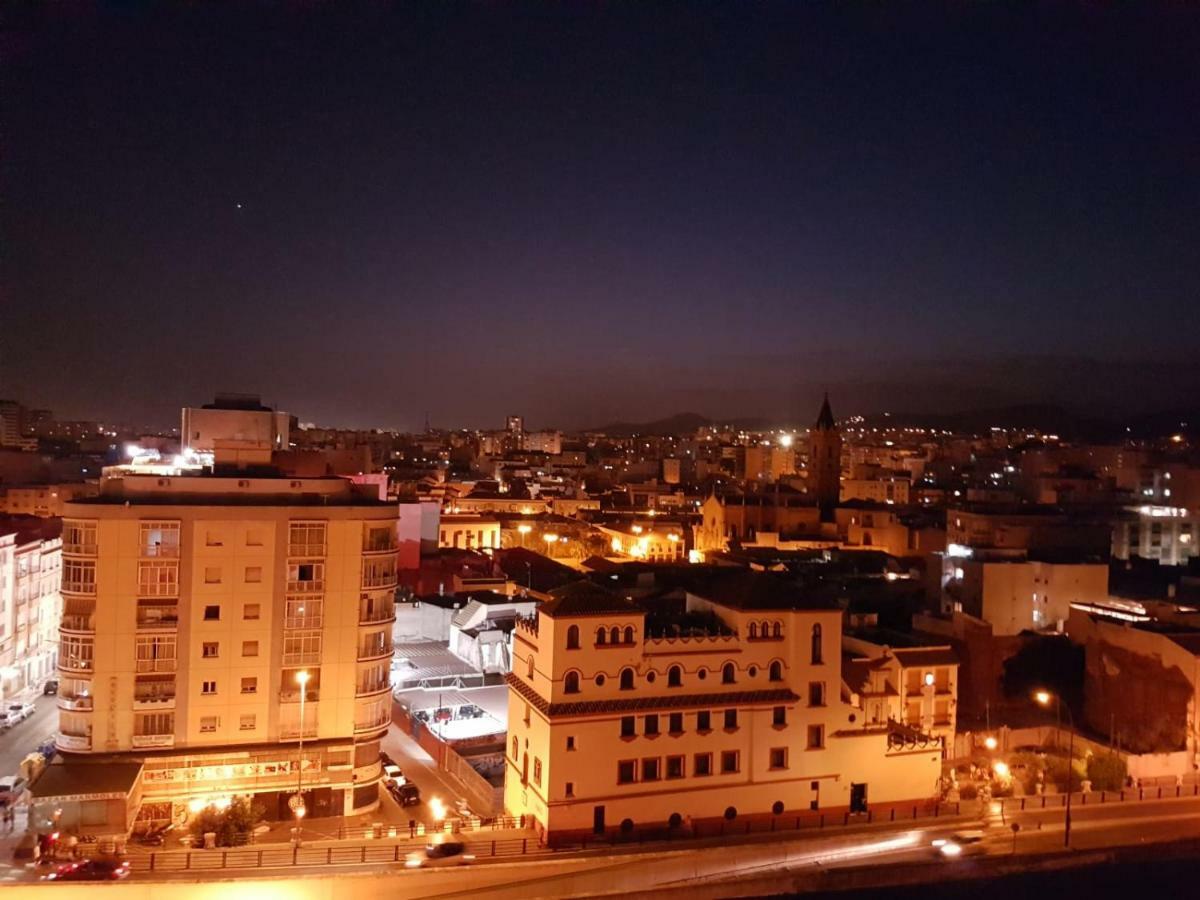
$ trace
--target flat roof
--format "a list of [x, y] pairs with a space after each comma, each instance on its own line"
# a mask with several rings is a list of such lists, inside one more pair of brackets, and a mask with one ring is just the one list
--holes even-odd
[[113, 794], [127, 794], [132, 790], [141, 774], [144, 765], [140, 762], [118, 762], [102, 759], [73, 759], [58, 760], [47, 767], [31, 787], [31, 794], [34, 799], [74, 796]]

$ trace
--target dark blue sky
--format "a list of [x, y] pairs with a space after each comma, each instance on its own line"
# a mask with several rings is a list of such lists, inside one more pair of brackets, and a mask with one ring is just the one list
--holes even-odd
[[21, 14], [4, 36], [3, 279], [0, 392], [68, 414], [163, 419], [221, 389], [253, 390], [304, 418], [335, 424], [418, 427], [427, 409], [439, 425], [500, 425], [505, 412], [523, 412], [532, 424], [582, 425], [680, 412], [810, 418], [825, 387], [840, 411], [947, 410], [1029, 401], [1062, 402], [1088, 410], [1149, 411], [1193, 402], [1199, 390], [1200, 15], [1183, 4], [792, 4], [376, 4], [349, 15], [342, 4], [131, 6], [97, 12], [85, 3]]

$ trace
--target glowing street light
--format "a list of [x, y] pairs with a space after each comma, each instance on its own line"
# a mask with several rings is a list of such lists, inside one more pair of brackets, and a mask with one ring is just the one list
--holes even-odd
[[303, 745], [305, 722], [304, 723], [307, 685], [310, 679], [310, 673], [306, 670], [299, 670], [295, 676], [295, 681], [300, 687], [299, 726], [299, 738], [297, 768], [297, 790], [289, 804], [296, 818], [295, 835], [296, 846], [300, 845], [301, 836], [300, 821], [306, 814], [306, 808], [303, 797], [302, 788]]
[[[1070, 845], [1071, 813], [1073, 762], [1073, 749], [1074, 727], [1073, 716], [1069, 706], [1066, 706], [1070, 731], [1069, 736], [1068, 756], [1066, 769], [1067, 773], [1067, 793], [1065, 811], [1064, 846], [1069, 849]], [[1035, 701], [1043, 707], [1049, 706], [1052, 699], [1055, 703], [1056, 713], [1056, 731], [1060, 728], [1063, 705], [1059, 696], [1043, 689], [1035, 692], [1033, 696]], [[1060, 744], [1056, 732], [1056, 747]]]
[[440, 798], [435, 796], [431, 798], [428, 805], [430, 814], [435, 821], [440, 823], [445, 819], [447, 812], [446, 806]]
[[984, 744], [986, 749], [993, 752], [998, 746], [998, 740], [993, 736], [989, 736], [985, 738]]
[[993, 763], [993, 770], [998, 777], [1002, 779], [1007, 779], [1011, 773], [1009, 766], [1002, 761], [998, 760]]

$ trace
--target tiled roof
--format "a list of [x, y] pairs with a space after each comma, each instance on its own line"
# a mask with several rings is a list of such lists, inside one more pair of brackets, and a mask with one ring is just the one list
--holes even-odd
[[693, 594], [721, 605], [740, 610], [835, 610], [840, 608], [831, 598], [803, 590], [789, 580], [770, 573], [745, 571], [718, 574], [706, 583], [691, 589]]
[[628, 599], [599, 586], [588, 580], [574, 582], [551, 591], [551, 599], [542, 603], [538, 611], [551, 618], [616, 614], [641, 615], [642, 611]]
[[788, 688], [750, 691], [734, 691], [719, 693], [640, 696], [549, 703], [518, 676], [511, 673], [505, 677], [510, 687], [541, 712], [550, 716], [565, 716], [602, 713], [653, 711], [657, 710], [790, 703], [799, 701], [799, 697]]

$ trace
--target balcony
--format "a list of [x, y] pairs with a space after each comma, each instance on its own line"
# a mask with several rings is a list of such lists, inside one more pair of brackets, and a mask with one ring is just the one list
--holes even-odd
[[359, 625], [369, 625], [390, 622], [395, 620], [395, 611], [394, 604], [389, 603], [381, 606], [374, 606], [360, 603]]
[[390, 715], [385, 713], [375, 717], [371, 720], [361, 721], [356, 721], [354, 728], [356, 736], [383, 729], [390, 725]]
[[154, 659], [139, 659], [135, 661], [135, 672], [140, 673], [155, 673], [176, 672], [177, 660], [173, 658], [156, 658]]
[[178, 628], [178, 607], [174, 604], [169, 605], [149, 606], [139, 606], [137, 613], [136, 627], [140, 630], [168, 629], [172, 630]]
[[94, 620], [94, 616], [90, 615], [69, 615], [63, 614], [60, 624], [60, 630], [64, 631], [80, 633], [94, 633], [95, 629]]
[[[280, 724], [279, 736], [281, 740], [298, 740], [301, 736], [300, 729], [298, 721], [290, 722], [285, 721]], [[303, 735], [304, 739], [315, 739], [318, 735], [318, 724], [316, 720], [315, 711], [306, 710]]]
[[384, 658], [391, 657], [394, 651], [394, 647], [391, 641], [372, 643], [360, 647], [358, 652], [357, 661], [364, 662]]
[[96, 557], [98, 550], [97, 542], [93, 540], [86, 542], [69, 543], [63, 542], [62, 551], [65, 556], [73, 556]]
[[57, 705], [60, 710], [83, 712], [91, 712], [94, 707], [94, 699], [90, 696], [70, 696], [59, 693], [57, 697]]
[[287, 546], [288, 547], [287, 556], [295, 558], [310, 558], [314, 557], [321, 558], [325, 556], [326, 550], [324, 542], [289, 542]]
[[80, 580], [69, 580], [64, 578], [61, 584], [61, 592], [64, 594], [75, 594], [87, 596], [94, 596], [96, 593], [96, 586], [94, 581]]
[[174, 710], [176, 698], [175, 693], [146, 693], [144, 694], [135, 694], [133, 702], [133, 709], [137, 711], [157, 711]]
[[321, 650], [290, 651], [283, 652], [282, 662], [284, 666], [319, 666], [321, 662]]
[[58, 668], [62, 672], [69, 674], [73, 674], [90, 675], [93, 670], [93, 660], [89, 658], [66, 657], [60, 656]]
[[70, 752], [89, 751], [91, 748], [91, 738], [89, 734], [75, 734], [59, 733], [55, 738], [56, 747], [60, 750]]
[[389, 681], [385, 679], [380, 681], [361, 684], [356, 687], [356, 699], [367, 698], [391, 692], [391, 685]]
[[133, 735], [131, 742], [133, 748], [138, 749], [169, 748], [174, 746], [175, 742], [175, 738], [174, 734], [156, 734], [152, 735]]
[[398, 583], [398, 576], [396, 571], [373, 572], [368, 572], [364, 571], [361, 581], [361, 588], [364, 590], [390, 590], [395, 588]]

